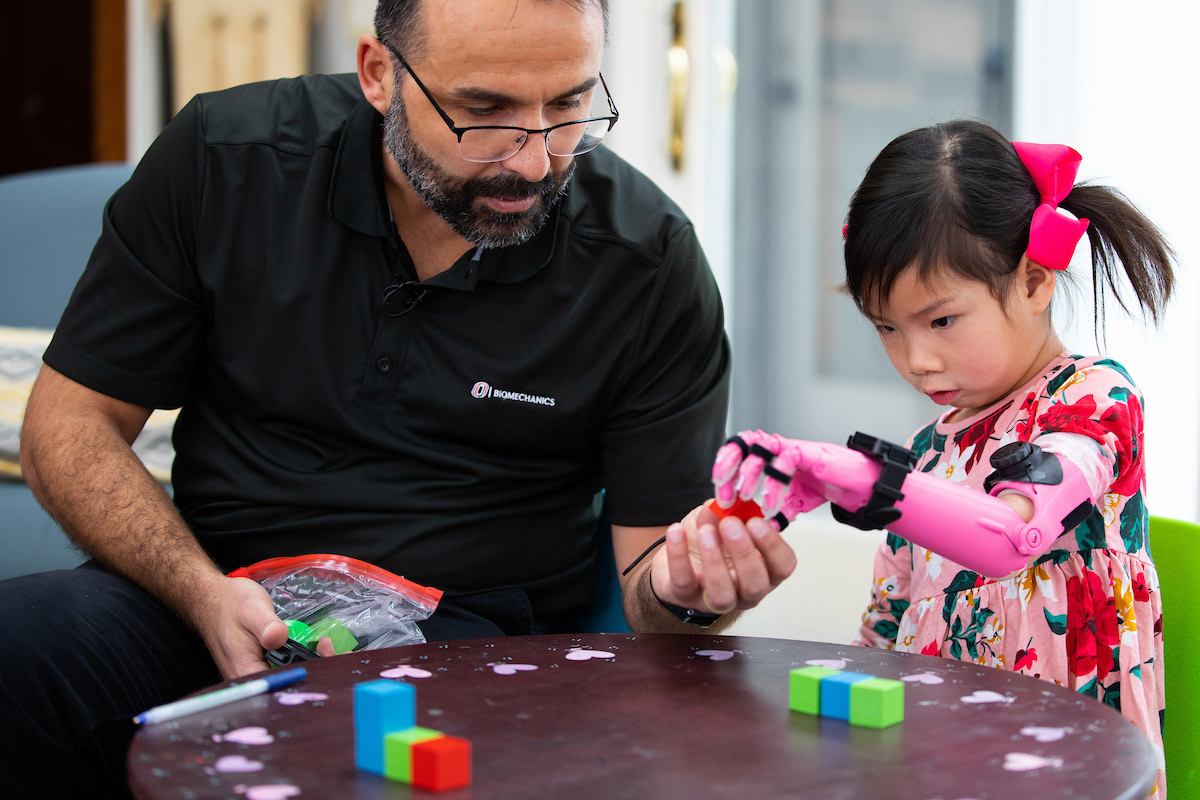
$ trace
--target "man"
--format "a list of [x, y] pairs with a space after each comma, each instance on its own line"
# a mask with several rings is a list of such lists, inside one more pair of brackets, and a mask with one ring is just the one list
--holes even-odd
[[[621, 579], [626, 616], [635, 630], [689, 630], [679, 619], [753, 606], [795, 566], [790, 548], [761, 519], [745, 525], [698, 510], [653, 550], [665, 527], [710, 494], [705, 471], [722, 437], [729, 369], [719, 298], [690, 223], [643, 177], [596, 144], [618, 115], [599, 74], [607, 14], [603, 3], [561, 0], [384, 1], [377, 8], [377, 34], [358, 43], [358, 78], [323, 76], [249, 86], [197, 98], [171, 123], [106, 210], [104, 232], [49, 349], [26, 414], [21, 461], [30, 485], [94, 564], [0, 584], [0, 600], [26, 624], [6, 637], [0, 717], [22, 721], [13, 765], [55, 763], [54, 788], [39, 771], [25, 796], [101, 796], [121, 782], [132, 714], [217, 681], [262, 670], [264, 650], [282, 645], [288, 633], [260, 585], [224, 573], [267, 557], [325, 552], [354, 556], [446, 592], [441, 608], [421, 626], [428, 640], [565, 630], [591, 596], [596, 494], [604, 488], [618, 566], [652, 551]], [[172, 499], [151, 479], [128, 448], [151, 408], [180, 406]]]

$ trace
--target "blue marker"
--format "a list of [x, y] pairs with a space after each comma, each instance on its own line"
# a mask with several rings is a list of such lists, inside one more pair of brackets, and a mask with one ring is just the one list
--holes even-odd
[[295, 668], [195, 697], [181, 700], [155, 707], [134, 717], [133, 722], [138, 725], [167, 721], [277, 689], [302, 680], [306, 677], [306, 668]]

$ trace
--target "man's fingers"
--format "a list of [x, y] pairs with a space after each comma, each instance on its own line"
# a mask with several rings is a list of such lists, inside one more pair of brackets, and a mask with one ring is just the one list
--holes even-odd
[[747, 609], [755, 606], [795, 570], [796, 560], [793, 550], [782, 538], [774, 525], [760, 518], [754, 518], [746, 522], [731, 517], [722, 520], [716, 537], [717, 543], [714, 551], [706, 551], [701, 538], [701, 551], [704, 580], [704, 599], [714, 611], [726, 612], [735, 608]]
[[[724, 537], [720, 534], [717, 526], [705, 525], [699, 529], [697, 539], [701, 562], [702, 586], [702, 601], [712, 613], [726, 613], [738, 607], [738, 591], [730, 571], [730, 562], [726, 557]], [[732, 520], [739, 525], [740, 521]]]
[[762, 519], [755, 519], [746, 524], [747, 529], [754, 542], [755, 548], [762, 560], [770, 589], [775, 588], [785, 579], [791, 575], [797, 564], [795, 552], [787, 543], [774, 525]]
[[685, 528], [677, 523], [667, 527], [665, 548], [669, 573], [669, 585], [675, 597], [680, 599], [691, 598], [698, 594], [699, 586], [694, 570]]
[[264, 650], [271, 650], [281, 648], [289, 637], [289, 630], [286, 624], [276, 617], [269, 621], [264, 627], [258, 637], [259, 642]]

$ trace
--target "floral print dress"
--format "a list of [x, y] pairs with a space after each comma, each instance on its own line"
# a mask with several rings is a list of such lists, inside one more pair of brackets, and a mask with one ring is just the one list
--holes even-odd
[[890, 533], [876, 555], [872, 595], [855, 644], [941, 656], [1015, 671], [1060, 684], [1117, 709], [1146, 735], [1160, 758], [1155, 798], [1165, 798], [1161, 729], [1164, 703], [1161, 596], [1147, 536], [1141, 396], [1124, 368], [1112, 360], [1064, 354], [1052, 361], [1038, 377], [992, 406], [965, 420], [946, 422], [953, 409], [917, 433], [909, 445], [919, 457], [915, 468], [982, 491], [985, 478], [992, 470], [988, 457], [998, 448], [1015, 441], [1029, 441], [1069, 459], [1085, 472], [1098, 503], [1090, 515], [1026, 568], [999, 579], [989, 579]]

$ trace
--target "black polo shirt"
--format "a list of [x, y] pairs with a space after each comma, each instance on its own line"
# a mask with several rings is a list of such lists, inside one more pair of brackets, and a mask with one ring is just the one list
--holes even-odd
[[422, 583], [457, 592], [516, 586], [527, 590], [538, 615], [560, 615], [587, 603], [594, 548], [594, 495], [605, 488], [612, 521], [631, 526], [669, 524], [710, 494], [709, 464], [724, 434], [729, 363], [719, 294], [689, 220], [649, 180], [604, 148], [581, 157], [570, 190], [541, 233], [522, 246], [466, 253], [448, 271], [420, 284], [391, 221], [383, 189], [380, 119], [351, 76], [317, 76], [256, 84], [198, 97], [171, 122], [106, 209], [102, 234], [44, 358], [51, 367], [98, 391], [144, 407], [183, 407], [175, 429], [175, 501], [205, 548], [226, 569], [281, 555], [327, 552], [359, 557]]

